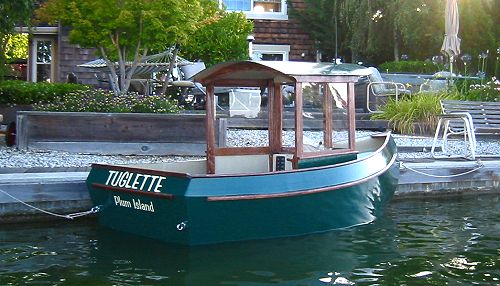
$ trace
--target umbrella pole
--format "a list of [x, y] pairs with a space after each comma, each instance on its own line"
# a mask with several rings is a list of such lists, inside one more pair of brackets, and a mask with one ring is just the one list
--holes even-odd
[[454, 83], [453, 78], [453, 68], [454, 56], [451, 55], [449, 58], [450, 64], [450, 69], [449, 82], [450, 88], [452, 87]]

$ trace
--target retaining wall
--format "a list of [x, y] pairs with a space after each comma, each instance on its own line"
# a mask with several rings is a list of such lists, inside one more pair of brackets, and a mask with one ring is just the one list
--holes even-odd
[[[17, 114], [17, 125], [16, 144], [19, 149], [41, 149], [100, 154], [149, 155], [204, 155], [206, 148], [206, 129], [204, 115], [190, 114], [154, 114], [132, 113], [52, 112], [20, 111]], [[225, 147], [227, 123], [225, 118], [216, 119], [216, 145]]]

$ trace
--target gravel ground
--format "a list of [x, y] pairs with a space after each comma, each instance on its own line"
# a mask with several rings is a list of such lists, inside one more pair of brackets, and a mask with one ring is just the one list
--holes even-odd
[[[63, 167], [88, 167], [93, 163], [122, 164], [168, 162], [186, 159], [186, 157], [178, 156], [146, 156], [142, 155], [134, 156], [112, 155], [94, 155], [78, 153], [72, 153], [56, 151], [38, 150], [23, 151], [4, 146], [0, 146], [0, 168], [6, 168]], [[267, 132], [258, 130], [230, 130], [228, 133], [228, 146], [262, 146], [267, 140]], [[432, 144], [432, 138], [422, 137], [394, 136], [398, 146], [424, 146], [429, 147], [427, 152], [399, 152], [399, 159], [431, 158], [430, 147]], [[490, 139], [482, 139], [478, 141], [476, 154], [483, 155], [492, 155], [496, 156], [500, 155], [500, 145], [498, 140]], [[304, 143], [317, 146], [322, 140], [322, 135], [318, 132], [311, 132], [305, 131]], [[449, 150], [454, 150], [455, 154], [461, 154], [464, 146], [463, 140], [454, 140], [449, 145]], [[290, 146], [293, 144], [293, 133], [289, 132], [285, 132], [284, 137], [284, 146]], [[347, 136], [346, 132], [339, 132], [334, 134], [334, 140], [344, 140]], [[375, 132], [363, 131], [357, 131], [357, 137], [369, 136]]]

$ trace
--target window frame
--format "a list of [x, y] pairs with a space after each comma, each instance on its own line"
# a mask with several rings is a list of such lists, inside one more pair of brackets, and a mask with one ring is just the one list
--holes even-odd
[[281, 45], [261, 44], [253, 44], [252, 53], [252, 59], [256, 60], [260, 60], [253, 57], [256, 53], [257, 52], [263, 54], [282, 54], [283, 56], [283, 61], [289, 61], [290, 45]]
[[[34, 82], [39, 82], [37, 73], [39, 65], [50, 65], [49, 72], [49, 78], [50, 82], [55, 82], [56, 72], [56, 49], [57, 41], [53, 37], [43, 36], [34, 35], [31, 41], [31, 45], [29, 59], [29, 81]], [[37, 52], [38, 42], [50, 41], [50, 54], [51, 60], [47, 63], [43, 62], [39, 62], [37, 58]]]
[[[254, 0], [247, 0], [251, 2], [250, 3], [251, 11], [228, 10], [226, 11], [233, 11], [242, 12], [245, 14], [248, 19], [261, 20], [288, 20], [287, 7], [287, 1], [285, 0], [280, 0], [281, 2], [281, 12], [254, 12]], [[223, 0], [218, 0], [221, 8], [223, 7]]]

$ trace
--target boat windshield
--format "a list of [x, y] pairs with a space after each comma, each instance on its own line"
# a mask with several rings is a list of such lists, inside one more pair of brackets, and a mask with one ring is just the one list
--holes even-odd
[[[269, 134], [269, 120], [281, 121], [281, 152], [295, 153], [296, 141], [302, 142], [304, 157], [313, 156], [317, 153], [323, 153], [349, 151], [348, 135], [348, 83], [302, 83], [297, 86], [289, 84], [280, 85], [280, 94], [276, 97], [281, 99], [281, 119], [270, 116], [270, 109], [269, 92], [267, 88], [239, 87], [231, 90], [225, 95], [218, 98], [218, 103], [230, 118], [232, 125], [236, 127], [229, 130], [229, 138], [227, 147], [239, 147], [252, 148], [267, 147], [271, 145]], [[301, 123], [302, 128], [297, 132], [295, 117], [297, 111], [296, 88], [300, 88], [302, 96]]]
[[341, 151], [348, 148], [347, 140], [348, 138], [348, 112], [347, 105], [348, 99], [347, 95], [348, 83], [302, 83], [302, 90], [303, 104], [302, 112], [303, 130], [302, 135], [303, 151], [305, 156], [312, 155], [315, 153], [327, 150], [336, 151]]

